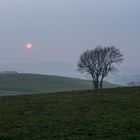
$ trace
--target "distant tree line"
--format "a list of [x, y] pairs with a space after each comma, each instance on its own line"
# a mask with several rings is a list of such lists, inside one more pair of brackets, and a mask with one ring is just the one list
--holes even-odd
[[18, 74], [18, 72], [16, 71], [1, 71], [0, 74]]

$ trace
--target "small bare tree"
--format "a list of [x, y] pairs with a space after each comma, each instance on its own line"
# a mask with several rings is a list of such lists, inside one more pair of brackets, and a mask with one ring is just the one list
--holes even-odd
[[96, 90], [103, 87], [103, 81], [106, 76], [111, 72], [115, 71], [116, 69], [116, 64], [121, 64], [119, 63], [123, 61], [123, 55], [120, 51], [120, 50], [113, 46], [109, 47], [97, 47], [93, 50], [88, 50], [83, 53], [80, 57], [80, 61], [78, 63], [78, 70], [84, 73], [89, 73], [91, 75], [94, 86], [94, 87]]

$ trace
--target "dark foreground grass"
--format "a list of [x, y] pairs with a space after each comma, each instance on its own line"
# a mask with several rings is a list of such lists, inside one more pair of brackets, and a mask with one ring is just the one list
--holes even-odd
[[55, 94], [47, 94], [19, 96], [0, 97], [0, 140], [103, 140], [140, 140], [140, 88], [119, 88], [115, 89], [107, 89], [100, 91], [95, 92], [91, 91], [74, 92]]

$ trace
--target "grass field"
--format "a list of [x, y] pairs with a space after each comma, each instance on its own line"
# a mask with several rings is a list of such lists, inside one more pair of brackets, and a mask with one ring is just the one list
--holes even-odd
[[[45, 75], [33, 74], [0, 74], [0, 95], [7, 95], [20, 94], [24, 94], [39, 93], [47, 93], [64, 91], [83, 90], [88, 89], [92, 89], [93, 87], [92, 83], [91, 81], [78, 79], [64, 77], [54, 76]], [[115, 85], [105, 82], [104, 87], [115, 87], [118, 85]]]
[[140, 87], [135, 87], [131, 88], [126, 88], [106, 89], [99, 91], [84, 91], [66, 92], [60, 93], [28, 95], [12, 96], [8, 96], [0, 97], [0, 140], [140, 140]]

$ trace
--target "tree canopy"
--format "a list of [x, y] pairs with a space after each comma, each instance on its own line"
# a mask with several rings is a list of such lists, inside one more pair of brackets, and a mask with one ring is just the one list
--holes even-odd
[[95, 89], [98, 89], [103, 87], [103, 81], [106, 76], [110, 73], [117, 70], [116, 65], [120, 64], [123, 60], [123, 55], [120, 51], [120, 50], [115, 47], [116, 46], [103, 47], [99, 46], [92, 50], [88, 50], [83, 53], [80, 57], [80, 59], [78, 63], [78, 70], [83, 73], [89, 73], [91, 75]]

